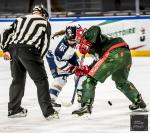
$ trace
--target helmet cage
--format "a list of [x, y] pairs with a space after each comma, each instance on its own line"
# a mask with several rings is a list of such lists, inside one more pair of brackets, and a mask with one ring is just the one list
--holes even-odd
[[67, 40], [75, 40], [76, 34], [76, 26], [68, 26], [66, 29], [66, 36]]

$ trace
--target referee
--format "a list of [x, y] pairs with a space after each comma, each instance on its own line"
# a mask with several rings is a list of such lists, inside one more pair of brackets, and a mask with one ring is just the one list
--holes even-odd
[[12, 82], [10, 86], [9, 95], [8, 112], [8, 116], [9, 118], [20, 117], [25, 117], [27, 114], [27, 109], [22, 108], [21, 106], [21, 102], [24, 95], [24, 92], [26, 80], [26, 76], [27, 72], [31, 78], [34, 82], [37, 88], [37, 92], [38, 100], [40, 106], [43, 114], [46, 119], [58, 118], [58, 114], [53, 108], [51, 104], [49, 93], [49, 87], [48, 80], [44, 65], [43, 57], [47, 51], [49, 47], [51, 31], [51, 27], [48, 21], [47, 22], [48, 14], [46, 10], [43, 6], [36, 6], [32, 9], [32, 13], [31, 15], [27, 15], [16, 19], [16, 20], [9, 28], [5, 30], [2, 36], [2, 42], [1, 46], [4, 53], [4, 59], [6, 60], [10, 60]]

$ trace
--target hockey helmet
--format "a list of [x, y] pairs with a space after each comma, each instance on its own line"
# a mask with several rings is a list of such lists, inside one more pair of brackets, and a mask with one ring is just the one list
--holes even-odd
[[77, 28], [76, 31], [76, 41], [79, 43], [84, 33], [87, 29], [80, 28], [82, 27], [81, 26]]
[[68, 40], [72, 40], [75, 39], [76, 35], [76, 26], [70, 26], [66, 27], [66, 37]]
[[70, 45], [75, 45], [76, 43], [76, 39], [75, 41], [76, 35], [76, 26], [69, 26], [67, 27], [66, 28], [66, 32], [65, 30], [66, 38], [67, 40]]
[[35, 5], [32, 10], [33, 15], [34, 13], [38, 13], [42, 14], [42, 15], [46, 20], [49, 16], [49, 15], [46, 9], [43, 5]]

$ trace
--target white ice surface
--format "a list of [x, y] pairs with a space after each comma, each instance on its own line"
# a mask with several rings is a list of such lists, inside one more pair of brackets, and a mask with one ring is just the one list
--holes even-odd
[[[71, 107], [62, 107], [60, 111], [60, 119], [51, 121], [48, 121], [43, 118], [40, 108], [37, 101], [37, 97], [36, 88], [32, 80], [31, 80], [28, 75], [27, 79], [26, 88], [24, 97], [22, 101], [22, 106], [28, 109], [28, 116], [25, 118], [17, 118], [11, 119], [7, 117], [7, 105], [9, 97], [9, 86], [11, 82], [10, 70], [9, 62], [4, 60], [0, 57], [0, 133], [130, 133], [128, 132], [135, 133], [132, 131], [130, 131], [130, 115], [133, 114], [150, 114], [150, 113], [133, 113], [127, 108], [130, 102], [120, 91], [116, 89], [113, 81], [109, 77], [103, 84], [99, 83], [97, 85], [95, 101], [92, 115], [89, 117], [75, 117], [70, 114], [77, 106], [77, 102]], [[129, 80], [134, 83], [134, 84], [142, 95], [147, 104], [149, 110], [150, 106], [150, 57], [145, 58], [143, 57], [141, 58], [133, 58], [133, 63], [129, 77]], [[64, 101], [70, 102], [74, 88], [73, 75], [68, 80], [68, 82], [64, 89], [61, 93], [57, 102]], [[45, 61], [46, 68], [49, 76], [49, 83], [51, 83], [52, 79], [46, 63]], [[112, 106], [108, 105], [108, 100], [112, 102]], [[149, 133], [143, 131], [139, 133]], [[150, 123], [149, 125], [149, 131], [150, 129]]]

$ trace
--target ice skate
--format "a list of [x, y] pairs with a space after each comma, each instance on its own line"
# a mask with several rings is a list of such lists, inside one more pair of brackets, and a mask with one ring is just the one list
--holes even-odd
[[79, 109], [72, 112], [73, 115], [76, 115], [81, 116], [85, 114], [91, 114], [92, 110], [92, 109], [91, 105], [86, 105], [84, 106]]
[[28, 116], [27, 115], [27, 109], [22, 108], [21, 106], [19, 109], [15, 111], [13, 110], [9, 110], [8, 113], [8, 117], [11, 118], [24, 117]]
[[139, 111], [145, 112], [149, 111], [146, 109], [146, 105], [141, 96], [142, 95], [138, 95], [138, 99], [137, 102], [130, 105], [129, 104], [129, 109], [133, 111]]
[[51, 100], [51, 103], [54, 109], [58, 111], [60, 111], [61, 107], [61, 104], [57, 103], [55, 100]]
[[59, 119], [59, 116], [57, 111], [53, 111], [55, 112], [47, 117], [46, 116], [46, 120], [52, 120]]
[[52, 101], [52, 106], [55, 107], [61, 108], [61, 104], [57, 103], [54, 101]]

